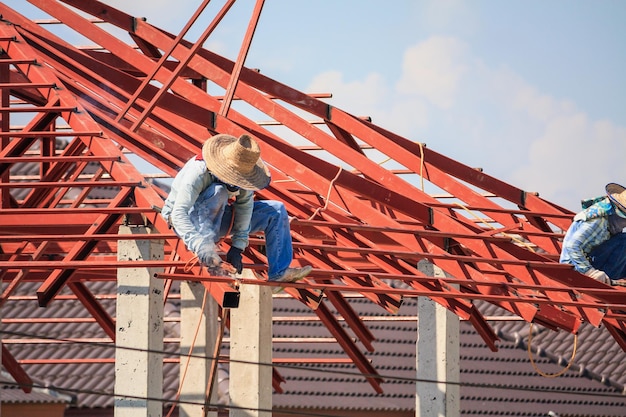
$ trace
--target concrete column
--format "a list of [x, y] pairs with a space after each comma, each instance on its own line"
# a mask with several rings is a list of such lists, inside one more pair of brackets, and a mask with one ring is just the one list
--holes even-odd
[[[160, 268], [119, 268], [117, 276], [118, 283], [117, 296], [115, 385], [115, 417], [162, 417], [163, 404], [160, 400], [163, 396], [163, 355], [157, 352], [163, 352], [163, 280], [154, 278], [155, 272], [160, 272]], [[163, 241], [151, 240], [118, 240], [118, 261], [137, 260], [163, 260]], [[120, 226], [119, 235], [149, 234], [152, 229], [142, 226]]]
[[[180, 283], [181, 301], [181, 364], [180, 368], [181, 388], [179, 411], [179, 417], [217, 417], [217, 412], [212, 411], [204, 414], [204, 404], [208, 380], [214, 362], [210, 359], [205, 359], [213, 356], [219, 329], [218, 319], [219, 315], [219, 307], [217, 303], [201, 283], [184, 281]], [[210, 404], [217, 404], [217, 383], [214, 382]], [[191, 356], [189, 358], [190, 349], [193, 345]]]
[[[460, 328], [458, 316], [426, 297], [418, 297], [418, 330], [416, 352], [416, 365], [418, 381], [416, 385], [416, 417], [460, 417], [460, 411], [460, 365], [459, 350]], [[445, 276], [444, 272], [430, 262], [420, 261], [418, 265], [419, 270], [428, 276]], [[439, 381], [439, 383], [433, 383], [427, 381]], [[445, 384], [451, 381], [453, 384]]]
[[[239, 307], [230, 311], [230, 384], [229, 388], [231, 409], [229, 417], [272, 417], [272, 367], [267, 365], [272, 363], [272, 293], [270, 287], [266, 286], [248, 284], [240, 286], [240, 298]], [[247, 278], [255, 278], [251, 270], [244, 270], [242, 277]]]

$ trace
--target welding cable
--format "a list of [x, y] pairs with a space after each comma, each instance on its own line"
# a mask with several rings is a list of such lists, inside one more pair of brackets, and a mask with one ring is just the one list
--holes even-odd
[[[189, 349], [188, 353], [186, 357], [186, 361], [182, 375], [180, 377], [179, 387], [176, 393], [175, 398], [176, 403], [180, 398], [182, 388], [185, 381], [186, 376], [190, 361], [191, 361], [192, 355], [199, 332], [200, 327], [202, 323], [207, 299], [208, 291], [206, 287], [204, 287], [204, 293], [196, 328]], [[170, 409], [166, 417], [171, 417], [176, 405], [175, 402]]]
[[558, 377], [562, 375], [569, 370], [573, 363], [575, 358], [576, 354], [578, 340], [578, 336], [577, 332], [574, 336], [573, 348], [571, 356], [569, 361], [565, 367], [561, 371], [551, 374], [545, 373], [539, 369], [534, 360], [531, 347], [532, 345], [532, 337], [533, 323], [531, 322], [529, 326], [528, 345], [528, 352], [530, 361], [533, 367], [538, 374], [544, 377], [549, 378], [554, 378]]

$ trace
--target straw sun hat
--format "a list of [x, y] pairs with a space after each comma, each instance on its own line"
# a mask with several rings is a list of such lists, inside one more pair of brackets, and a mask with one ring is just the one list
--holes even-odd
[[257, 142], [251, 137], [244, 134], [238, 138], [225, 134], [218, 134], [208, 139], [204, 144], [202, 150], [202, 156], [209, 170], [222, 182], [249, 190], [259, 190], [268, 186], [270, 182], [270, 171], [260, 157], [260, 148]]
[[606, 193], [617, 209], [616, 211], [619, 216], [626, 218], [626, 188], [618, 184], [614, 183], [610, 183], [605, 186]]

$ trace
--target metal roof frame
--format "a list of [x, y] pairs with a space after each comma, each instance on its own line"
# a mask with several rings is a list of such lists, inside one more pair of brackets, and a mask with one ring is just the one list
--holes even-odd
[[[236, 307], [237, 287], [233, 280], [210, 276], [199, 268], [184, 268], [193, 257], [157, 213], [167, 192], [165, 186], [143, 175], [128, 158], [130, 152], [172, 178], [189, 157], [199, 153], [204, 140], [214, 133], [251, 134], [261, 142], [263, 158], [272, 170], [273, 184], [258, 193], [258, 198], [283, 200], [291, 216], [296, 262], [315, 266], [306, 283], [290, 285], [287, 292], [312, 308], [375, 390], [382, 390], [377, 372], [325, 304], [332, 303], [366, 350], [372, 350], [372, 336], [342, 294], [358, 292], [390, 313], [397, 312], [404, 296], [428, 296], [463, 319], [470, 320], [487, 345], [495, 352], [497, 336], [471, 301], [486, 300], [530, 322], [575, 334], [583, 322], [605, 327], [622, 349], [626, 351], [625, 289], [606, 286], [557, 263], [563, 234], [572, 220], [573, 212], [443, 155], [323, 101], [324, 95], [305, 94], [243, 65], [264, 3], [257, 1], [237, 58], [234, 62], [201, 46], [235, 1], [228, 0], [196, 44], [183, 39], [188, 27], [196, 21], [208, 1], [202, 3], [178, 37], [96, 0], [28, 0], [32, 4], [96, 44], [100, 49], [74, 46], [0, 2], [0, 251], [1, 304], [10, 303], [15, 290], [25, 281], [41, 282], [36, 293], [40, 307], [49, 306], [64, 289], [70, 289], [111, 339], [115, 340], [114, 318], [101, 305], [85, 283], [94, 280], [114, 280], [116, 267], [163, 267], [162, 279], [201, 280], [223, 308]], [[165, 261], [117, 262], [117, 227], [121, 224], [151, 224], [158, 232], [149, 238], [165, 239]], [[252, 236], [245, 263], [263, 276], [263, 236]], [[2, 363], [17, 381], [27, 386], [30, 379], [18, 360], [3, 346]], [[416, 265], [423, 258], [446, 270], [447, 278], [423, 276]], [[123, 42], [106, 28], [121, 29], [129, 34], [135, 45]], [[271, 122], [259, 122], [246, 115], [246, 107], [266, 115]], [[35, 175], [18, 175], [25, 166], [36, 166]], [[407, 283], [411, 290], [393, 288], [393, 281]], [[280, 391], [280, 375], [274, 372], [274, 387]], [[221, 95], [208, 94], [209, 82]], [[26, 118], [24, 126], [13, 126], [14, 121]]]

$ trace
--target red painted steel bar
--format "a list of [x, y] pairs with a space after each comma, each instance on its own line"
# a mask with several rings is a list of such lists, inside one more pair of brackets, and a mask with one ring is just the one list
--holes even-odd
[[[102, 241], [116, 241], [120, 239], [119, 234], [99, 234], [90, 236], [86, 236], [82, 234], [76, 234], [72, 235], [68, 234], [42, 234], [38, 235], [0, 235], [0, 245], [3, 242], [20, 242], [24, 241], [29, 242], [38, 242], [48, 240], [53, 240], [57, 242], [83, 240], [88, 239]], [[133, 235], [125, 236], [123, 240], [157, 240], [177, 238], [177, 235], [173, 233], [149, 233], [151, 234], [139, 235]], [[132, 212], [141, 213], [141, 210], [131, 211], [120, 210], [119, 212], [125, 213]], [[0, 221], [0, 226], [3, 224]]]
[[29, 394], [32, 390], [33, 381], [24, 370], [21, 365], [21, 362], [17, 361], [11, 353], [4, 344], [1, 344], [1, 348], [2, 364], [9, 374], [13, 377], [20, 388], [25, 392]]
[[66, 182], [62, 181], [50, 182], [41, 181], [35, 182], [20, 182], [0, 183], [0, 187], [9, 188], [58, 188], [81, 187], [133, 187], [142, 185], [142, 182], [134, 181], [131, 182], [127, 181], [112, 181], [105, 180], [101, 181], [78, 181]]
[[[73, 273], [75, 269], [56, 269], [51, 273], [49, 277], [40, 287], [37, 292], [40, 306], [44, 306], [48, 305], [69, 279]], [[81, 260], [86, 258], [95, 246], [95, 242], [77, 242], [72, 249], [66, 256], [64, 262]], [[118, 221], [119, 215], [112, 214], [110, 215], [104, 214], [88, 229], [86, 234], [96, 234], [100, 232], [106, 232], [112, 225]], [[131, 190], [132, 189], [128, 188], [118, 194], [115, 200], [110, 204], [114, 206], [122, 205], [129, 197]]]
[[[0, 131], [5, 132], [10, 130], [11, 119], [11, 113], [5, 110], [0, 113]], [[0, 189], [0, 208], [2, 209], [10, 207], [11, 203], [11, 196], [8, 189]], [[0, 60], [0, 82], [5, 83], [10, 80], [9, 66], [4, 60]], [[0, 89], [0, 106], [5, 109], [10, 105], [10, 93], [9, 89]], [[0, 182], [8, 182], [10, 179], [10, 174], [8, 170], [0, 172]], [[9, 144], [9, 138], [0, 138], [0, 155]]]
[[[48, 106], [43, 106], [21, 107], [14, 106], [10, 107], [0, 107], [0, 111], [8, 111], [12, 113], [21, 113], [44, 112], [69, 112], [77, 110], [73, 107]], [[5, 63], [6, 61], [0, 59], [0, 63]]]
[[92, 162], [118, 161], [120, 159], [114, 156], [110, 157], [94, 156], [82, 155], [84, 156], [78, 156], [58, 155], [56, 156], [31, 156], [9, 157], [0, 157], [0, 163], [9, 163], [7, 164], [16, 163], [43, 162]]
[[[178, 45], [183, 38], [202, 13], [210, 1], [211, 0], [203, 0], [202, 4], [201, 4], [183, 28], [172, 44], [162, 56], [151, 71], [147, 73], [138, 89], [128, 101], [125, 107], [121, 110], [116, 119], [116, 122], [121, 121], [129, 110], [132, 108], [140, 94], [153, 79], [155, 74], [160, 70], [163, 65], [170, 56], [175, 46]], [[143, 111], [149, 113], [156, 102], [149, 107]], [[137, 125], [143, 122], [141, 117], [137, 121]], [[170, 87], [169, 86], [162, 86], [166, 90]], [[179, 74], [177, 73], [172, 77], [172, 79]], [[183, 66], [179, 63], [179, 67]]]
[[54, 132], [46, 131], [30, 131], [16, 132], [13, 131], [9, 132], [0, 132], [0, 138], [24, 138], [28, 137], [45, 138], [67, 137], [76, 136], [85, 136], [89, 137], [94, 136], [102, 136], [102, 131], [52, 131]]
[[220, 115], [226, 117], [229, 113], [232, 101], [234, 97], [235, 91], [239, 82], [239, 77], [249, 50], [264, 3], [264, 0], [257, 0], [254, 8], [252, 17], [249, 22], [247, 30], [238, 56], [231, 74], [219, 112]]
[[[179, 63], [175, 70], [169, 75], [169, 77], [157, 92], [147, 106], [142, 112], [138, 119], [134, 122], [131, 128], [132, 131], [136, 131], [139, 125], [144, 122], [165, 92], [169, 89], [176, 80], [179, 75], [186, 67], [189, 61], [202, 46], [203, 44], [224, 17], [236, 0], [228, 0], [214, 19], [193, 46], [188, 52], [186, 57], [179, 61]], [[177, 38], [168, 51], [168, 55], [171, 54], [175, 47], [179, 44], [181, 39]], [[156, 72], [150, 76], [155, 76]]]
[[108, 336], [115, 342], [116, 337], [116, 332], [115, 321], [101, 304], [96, 299], [85, 285], [86, 284], [77, 281], [67, 283], [69, 287], [79, 300], [94, 318]]
[[[384, 288], [366, 287], [358, 285], [343, 284], [315, 283], [315, 271], [312, 277], [305, 282], [287, 283], [278, 283], [264, 280], [246, 279], [237, 279], [226, 277], [195, 277], [194, 280], [205, 282], [227, 282], [271, 286], [301, 288], [314, 288], [326, 291], [343, 291], [351, 293], [378, 293], [399, 294], [414, 297], [418, 296], [452, 298], [460, 298], [491, 301], [490, 302], [506, 301], [511, 298], [507, 296], [475, 294], [471, 293], [443, 293], [439, 291], [424, 291], [400, 288]], [[605, 288], [594, 290], [581, 289], [600, 297], [614, 294], [618, 298], [612, 303], [597, 301], [582, 302], [572, 298], [568, 301], [562, 301], [557, 304], [564, 306], [579, 306], [600, 309], [610, 308], [615, 309], [626, 308], [626, 296], [626, 291], [616, 290], [615, 287], [605, 286]], [[515, 298], [515, 303], [550, 305], [556, 302], [546, 297], [520, 297]], [[189, 274], [163, 274], [159, 273], [154, 276], [163, 279], [176, 279], [189, 280]], [[436, 277], [425, 277], [430, 280], [439, 279]], [[554, 290], [566, 291], [558, 287]], [[574, 292], [579, 289], [572, 289], [569, 291]], [[515, 288], [515, 284], [511, 284], [511, 288]], [[538, 285], [535, 289], [541, 289]], [[402, 276], [397, 279], [404, 279]]]
[[357, 368], [365, 375], [367, 380], [377, 393], [382, 393], [383, 391], [380, 385], [383, 381], [376, 370], [363, 354], [350, 339], [346, 332], [329, 310], [323, 303], [315, 311], [315, 312], [345, 352], [352, 360]]

